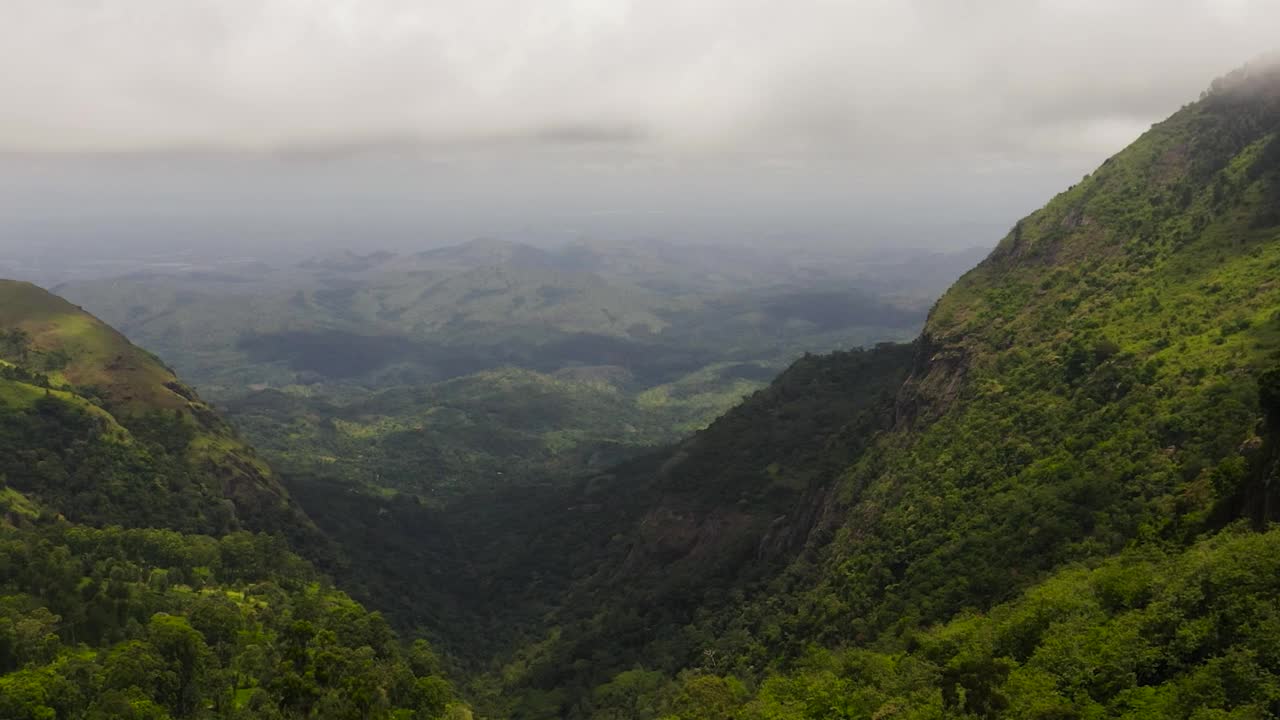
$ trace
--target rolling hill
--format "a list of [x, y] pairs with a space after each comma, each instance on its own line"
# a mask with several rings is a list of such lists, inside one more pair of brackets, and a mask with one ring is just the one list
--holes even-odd
[[[243, 395], [249, 387], [333, 382], [370, 387], [441, 381], [479, 370], [511, 366], [551, 373], [569, 367], [621, 364], [642, 384], [663, 384], [716, 361], [761, 361], [780, 369], [802, 350], [816, 351], [912, 335], [923, 318], [923, 306], [965, 267], [964, 254], [929, 266], [943, 277], [923, 284], [897, 281], [893, 300], [859, 289], [872, 281], [859, 275], [865, 264], [843, 256], [837, 263], [824, 257], [809, 264], [741, 250], [685, 248], [652, 243], [622, 244], [579, 243], [555, 252], [499, 240], [473, 242], [409, 255], [340, 253], [266, 271], [261, 268], [156, 272], [63, 284], [57, 290], [96, 312], [169, 362], [219, 400]], [[881, 279], [910, 277], [909, 266], [890, 271], [881, 266]]]

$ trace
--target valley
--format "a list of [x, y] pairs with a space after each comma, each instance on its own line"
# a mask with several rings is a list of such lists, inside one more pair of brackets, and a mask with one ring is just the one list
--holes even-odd
[[[939, 284], [962, 271], [974, 253], [914, 255], [899, 268], [828, 255], [815, 260], [653, 244], [572, 244], [556, 252], [505, 242], [481, 240], [411, 255], [335, 253], [278, 269], [173, 270], [61, 284], [56, 290], [119, 326], [191, 377], [274, 468], [304, 509], [330, 539], [336, 555], [315, 557], [361, 599], [387, 611], [402, 629], [426, 634], [461, 662], [480, 663], [510, 648], [512, 633], [543, 626], [541, 615], [556, 605], [576, 573], [541, 527], [529, 526], [531, 506], [547, 517], [577, 507], [591, 528], [615, 520], [598, 500], [579, 497], [581, 483], [614, 487], [612, 468], [680, 441], [759, 390], [798, 355], [911, 337]], [[563, 548], [585, 543], [583, 565], [597, 561], [596, 539], [583, 535], [561, 539]], [[787, 493], [804, 488], [805, 480], [794, 479]]]

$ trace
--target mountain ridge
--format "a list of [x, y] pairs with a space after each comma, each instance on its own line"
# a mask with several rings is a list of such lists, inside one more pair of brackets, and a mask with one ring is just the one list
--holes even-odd
[[[1274, 452], [1260, 393], [1280, 359], [1280, 145], [1280, 66], [1260, 66], [1234, 73], [1014, 227], [987, 259], [961, 278], [932, 308], [904, 379], [890, 388], [892, 417], [815, 496], [801, 498], [787, 517], [837, 519], [826, 531], [819, 522], [787, 568], [751, 582], [720, 584], [712, 562], [691, 573], [692, 583], [675, 597], [636, 596], [637, 578], [670, 566], [672, 559], [658, 551], [644, 569], [618, 573], [599, 565], [591, 602], [605, 617], [560, 626], [550, 649], [539, 646], [527, 693], [513, 706], [522, 717], [546, 717], [549, 688], [595, 688], [562, 692], [560, 712], [583, 717], [612, 713], [603, 688], [641, 680], [628, 665], [668, 693], [712, 693], [718, 710], [668, 700], [673, 717], [758, 717], [768, 699], [775, 717], [830, 717], [830, 693], [873, 692], [880, 700], [844, 717], [1123, 717], [1133, 693], [1148, 693], [1165, 716], [1188, 717], [1192, 709], [1274, 708], [1273, 694], [1204, 696], [1179, 704], [1191, 667], [1216, 653], [1246, 652], [1243, 645], [1206, 645], [1201, 660], [1181, 655], [1164, 634], [1152, 633], [1148, 653], [1179, 658], [1163, 668], [1134, 660], [1139, 674], [1109, 689], [1079, 695], [1070, 672], [1036, 666], [1033, 657], [1052, 634], [1036, 629], [1022, 654], [945, 645], [945, 633], [970, 633], [966, 612], [1019, 607], [1017, 598], [1075, 566], [1096, 567], [1134, 545], [1194, 554], [1198, 542], [1236, 543], [1232, 521], [1262, 524], [1275, 519]], [[842, 657], [860, 662], [917, 663], [918, 678], [883, 671], [884, 686], [870, 687]], [[631, 547], [661, 550], [667, 539], [649, 534], [643, 512], [624, 536]], [[602, 645], [626, 657], [611, 671], [575, 669], [571, 657], [600, 657]], [[793, 693], [770, 699], [758, 694], [762, 678]], [[813, 663], [825, 676], [807, 675], [806, 652], [829, 653]], [[1280, 665], [1258, 664], [1259, 677], [1277, 677]], [[893, 690], [894, 682], [922, 693], [909, 700]], [[1034, 702], [1067, 714], [1035, 715]], [[1249, 589], [1266, 597], [1275, 587]]]

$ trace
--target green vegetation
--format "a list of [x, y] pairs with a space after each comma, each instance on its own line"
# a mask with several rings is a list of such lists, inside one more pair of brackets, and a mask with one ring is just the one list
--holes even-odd
[[79, 527], [56, 521], [0, 530], [0, 716], [17, 720], [57, 718], [444, 718], [456, 702], [449, 683], [440, 677], [439, 662], [424, 643], [402, 647], [385, 621], [325, 584], [277, 538], [238, 532], [218, 538], [159, 530]]
[[747, 686], [733, 676], [718, 675], [707, 665], [670, 678], [659, 672], [633, 670], [620, 673], [592, 694], [583, 713], [596, 718], [662, 717], [666, 719], [826, 720], [832, 718], [1124, 718], [1128, 720], [1178, 718], [1271, 718], [1280, 708], [1280, 604], [1280, 529], [1258, 535], [1234, 528], [1173, 555], [1152, 546], [1127, 551], [1092, 568], [1070, 566], [988, 613], [966, 612], [945, 624], [912, 634], [897, 650], [809, 648], [788, 669]]
[[552, 375], [514, 368], [486, 371], [436, 384], [351, 393], [339, 403], [299, 387], [261, 391], [226, 404], [226, 412], [274, 465], [292, 477], [319, 476], [378, 494], [410, 493], [431, 504], [448, 503], [463, 495], [490, 491], [505, 485], [546, 483], [549, 479], [605, 469], [622, 460], [674, 442], [705, 425], [764, 384], [762, 374], [773, 372], [759, 365], [721, 363], [633, 396], [616, 373], [596, 368]]
[[[162, 366], [90, 316], [29, 285], [0, 282], [0, 350], [5, 356], [0, 372], [0, 717], [27, 720], [95, 718], [431, 718], [468, 716], [426, 643], [402, 644], [379, 614], [367, 612], [290, 551], [286, 538], [324, 557], [324, 541], [266, 469], [214, 413]], [[87, 377], [100, 381], [91, 389], [70, 383]]]
[[171, 371], [152, 356], [128, 342], [121, 334], [64, 300], [27, 283], [0, 280], [0, 356], [13, 372], [23, 373], [37, 384], [75, 386], [80, 394], [98, 397], [110, 403], [114, 410], [127, 414], [135, 408], [153, 409], [182, 407], [188, 402]]
[[25, 283], [0, 280], [0, 325], [3, 329], [5, 362], [0, 375], [0, 479], [79, 522], [127, 524], [145, 518], [145, 524], [198, 532], [224, 532], [237, 529], [273, 529], [299, 540], [316, 538], [313, 528], [267, 468], [216, 413], [159, 361], [92, 316], [50, 293]]
[[[855, 446], [866, 429], [882, 423], [895, 385], [904, 378], [912, 353], [911, 346], [886, 346], [877, 351], [855, 351], [803, 358], [767, 389], [673, 450], [643, 455], [603, 472], [577, 474], [541, 484], [506, 484], [460, 496], [441, 506], [399, 496], [375, 497], [351, 492], [349, 484], [312, 477], [289, 477], [292, 491], [329, 536], [352, 539], [343, 548], [353, 559], [343, 577], [354, 592], [402, 621], [430, 634], [441, 648], [475, 671], [488, 667], [494, 657], [507, 653], [515, 637], [536, 644], [553, 625], [568, 624], [581, 615], [607, 614], [610, 637], [567, 631], [559, 640], [567, 654], [578, 641], [596, 673], [630, 663], [632, 649], [615, 647], [612, 634], [637, 633], [643, 626], [664, 626], [731, 590], [736, 584], [780, 570], [789, 551], [804, 540], [797, 528], [774, 521], [837, 472], [848, 455], [835, 447], [844, 438]], [[656, 547], [632, 554], [626, 533], [640, 519]], [[625, 566], [630, 572], [626, 596], [615, 598], [607, 582], [613, 570]], [[502, 672], [513, 691], [530, 679], [530, 673], [512, 669]], [[773, 549], [767, 557], [753, 557], [749, 548], [767, 537]], [[680, 555], [696, 547], [697, 557], [683, 560]], [[601, 606], [589, 598], [600, 592]], [[812, 518], [796, 516], [797, 526]]]
[[[289, 475], [319, 475], [379, 494], [386, 492], [411, 493], [436, 504], [463, 494], [515, 483], [530, 483], [584, 468], [605, 467], [621, 458], [680, 438], [662, 412], [645, 412], [619, 388], [603, 380], [559, 378], [527, 370], [507, 369], [484, 372], [428, 386], [395, 388], [362, 395], [341, 405], [299, 393], [266, 390], [228, 404], [227, 410], [246, 434], [260, 439], [257, 446]], [[734, 399], [721, 399], [726, 409]]]

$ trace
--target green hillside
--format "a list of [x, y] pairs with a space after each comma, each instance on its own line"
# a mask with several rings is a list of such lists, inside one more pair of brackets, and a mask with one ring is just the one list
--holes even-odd
[[[757, 414], [750, 435], [774, 438], [755, 459], [726, 438], [704, 451], [739, 469], [725, 485], [703, 470], [674, 490], [666, 470], [688, 461], [681, 450], [631, 472], [623, 486], [653, 486], [657, 506], [636, 509], [585, 576], [544, 638], [513, 655], [524, 671], [502, 676], [524, 690], [509, 710], [517, 717], [1215, 717], [1272, 717], [1280, 666], [1267, 648], [1277, 600], [1270, 576], [1232, 586], [1231, 573], [1249, 577], [1273, 537], [1248, 534], [1277, 518], [1277, 427], [1268, 417], [1280, 353], [1280, 68], [1258, 65], [1234, 73], [1038, 212], [1020, 221], [987, 260], [963, 278], [933, 309], [904, 383], [883, 377], [893, 401], [886, 421], [832, 439], [823, 455], [840, 467], [773, 509], [774, 525], [737, 550], [708, 552], [705, 538], [733, 537], [738, 513], [753, 506], [753, 477], [767, 476], [796, 440], [775, 434], [787, 417], [749, 401], [738, 412]], [[778, 537], [789, 538], [786, 570], [722, 581], [725, 561], [739, 551], [751, 570], [779, 548]], [[1073, 593], [1081, 605], [1034, 612], [1050, 598]], [[672, 595], [646, 592], [656, 577], [673, 579]], [[1221, 575], [1203, 576], [1205, 553], [1221, 558]], [[833, 401], [820, 391], [807, 399], [816, 409]], [[1178, 594], [1198, 587], [1202, 601]]]
[[30, 284], [0, 279], [0, 326], [6, 330], [0, 350], [7, 362], [29, 367], [47, 376], [55, 383], [96, 388], [117, 409], [127, 413], [135, 408], [154, 409], [184, 408], [190, 401], [176, 385], [176, 378], [157, 359], [131, 344], [120, 334], [75, 306]]
[[675, 442], [714, 419], [743, 396], [761, 387], [770, 369], [759, 364], [718, 364], [636, 395], [627, 392], [625, 375], [606, 368], [584, 368], [552, 375], [514, 368], [484, 371], [436, 384], [392, 387], [372, 392], [351, 392], [341, 401], [295, 387], [261, 391], [227, 403], [224, 410], [282, 472], [324, 476], [375, 492], [403, 492], [438, 501], [513, 483], [541, 483], [557, 477], [603, 470], [621, 460]]
[[314, 530], [266, 466], [197, 395], [156, 358], [128, 342], [122, 335], [70, 303], [30, 284], [0, 280], [0, 397], [5, 403], [4, 427], [11, 452], [0, 459], [0, 471], [9, 486], [49, 503], [74, 521], [132, 523], [145, 516], [152, 525], [199, 532], [224, 532], [236, 529], [278, 529], [303, 538]]
[[31, 284], [0, 282], [0, 717], [24, 720], [99, 718], [406, 718], [467, 717], [428, 646], [402, 644], [379, 614], [366, 612], [293, 552], [290, 546], [325, 556], [325, 542], [266, 467], [218, 416], [158, 361], [88, 314]]

